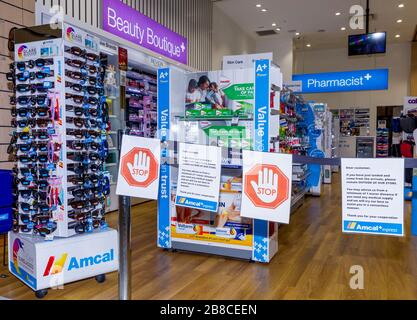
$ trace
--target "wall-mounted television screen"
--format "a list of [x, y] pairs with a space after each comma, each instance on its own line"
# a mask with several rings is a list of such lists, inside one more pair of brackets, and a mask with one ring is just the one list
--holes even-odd
[[374, 33], [355, 35], [349, 35], [349, 56], [366, 55], [386, 53], [386, 32], [378, 32]]

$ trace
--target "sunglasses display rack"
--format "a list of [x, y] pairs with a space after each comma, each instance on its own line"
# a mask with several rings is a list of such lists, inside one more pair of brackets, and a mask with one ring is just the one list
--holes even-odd
[[[95, 276], [100, 283], [105, 280], [104, 274], [118, 269], [117, 231], [108, 227], [105, 218], [107, 199], [110, 194], [110, 178], [105, 166], [109, 150], [108, 142], [109, 116], [103, 84], [104, 73], [99, 48], [99, 39], [73, 26], [63, 24], [62, 28], [52, 29], [47, 25], [16, 30], [16, 42], [15, 61], [6, 77], [14, 83], [16, 95], [11, 98], [13, 119], [11, 124], [16, 128], [9, 149], [16, 159], [15, 180], [14, 232], [9, 233], [9, 271], [35, 291], [37, 297], [44, 297], [47, 288]], [[82, 259], [91, 257], [95, 263], [82, 265]]]
[[21, 44], [22, 51], [17, 50], [15, 68], [7, 75], [8, 79], [14, 81], [16, 96], [10, 101], [14, 104], [12, 125], [16, 128], [13, 138], [13, 151], [17, 164], [15, 168], [16, 203], [15, 207], [14, 232], [38, 235], [50, 239], [54, 237], [69, 237], [108, 227], [104, 217], [107, 197], [110, 193], [110, 183], [109, 174], [104, 171], [104, 165], [108, 155], [107, 131], [109, 122], [108, 108], [104, 94], [103, 83], [104, 74], [98, 49], [98, 40], [91, 35], [80, 33], [67, 35], [64, 41], [59, 39]]
[[157, 77], [134, 68], [127, 72], [127, 79], [126, 96], [127, 100], [126, 119], [126, 124], [130, 134], [149, 138], [153, 138], [156, 136], [157, 126]]

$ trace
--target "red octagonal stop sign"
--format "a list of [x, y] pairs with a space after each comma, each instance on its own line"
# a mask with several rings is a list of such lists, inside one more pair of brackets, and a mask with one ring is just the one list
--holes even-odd
[[257, 207], [269, 209], [276, 209], [289, 198], [289, 179], [276, 165], [256, 165], [246, 174], [244, 184], [245, 182], [245, 193], [252, 203]]
[[145, 148], [135, 147], [125, 155], [122, 157], [121, 164], [121, 174], [128, 184], [133, 187], [139, 187], [146, 188], [155, 181], [158, 177], [158, 162], [151, 151]]

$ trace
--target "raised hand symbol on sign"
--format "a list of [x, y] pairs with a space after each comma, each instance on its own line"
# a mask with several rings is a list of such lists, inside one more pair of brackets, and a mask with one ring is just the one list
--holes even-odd
[[133, 179], [138, 183], [142, 183], [148, 179], [150, 172], [150, 164], [151, 160], [149, 156], [144, 152], [141, 151], [135, 155], [134, 158], [134, 163], [127, 163], [127, 166]]
[[264, 169], [259, 171], [258, 176], [258, 182], [252, 181], [251, 180], [251, 184], [256, 193], [257, 197], [263, 202], [268, 204], [273, 202], [277, 199], [278, 195], [278, 185], [279, 183], [278, 178], [278, 174], [274, 173], [274, 171], [265, 167]]

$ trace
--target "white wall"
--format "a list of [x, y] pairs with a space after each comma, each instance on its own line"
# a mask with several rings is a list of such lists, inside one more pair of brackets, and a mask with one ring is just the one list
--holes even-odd
[[235, 55], [256, 53], [256, 43], [254, 39], [244, 31], [225, 14], [220, 10], [216, 4], [213, 5], [213, 38], [212, 48], [213, 46], [212, 55], [212, 69], [217, 70], [221, 69], [222, 65], [223, 56], [228, 55]]
[[285, 38], [281, 36], [279, 38], [269, 37], [263, 38], [259, 38], [256, 42], [256, 53], [273, 52], [273, 59], [276, 64], [280, 66], [283, 77], [284, 83], [288, 83], [292, 80], [293, 66], [293, 40], [291, 37]]
[[398, 44], [388, 44], [387, 51], [385, 55], [370, 57], [348, 57], [346, 49], [314, 50], [306, 50], [302, 52], [295, 52], [294, 57], [294, 73], [313, 73], [343, 71], [382, 68], [389, 68], [390, 73], [389, 82], [389, 90], [385, 91], [374, 91], [343, 93], [311, 94], [305, 95], [305, 99], [328, 103], [331, 109], [336, 109], [362, 107], [371, 108], [371, 135], [375, 135], [376, 129], [377, 106], [388, 106], [403, 105], [403, 98], [409, 95], [410, 66], [411, 62], [411, 43], [400, 43]]

